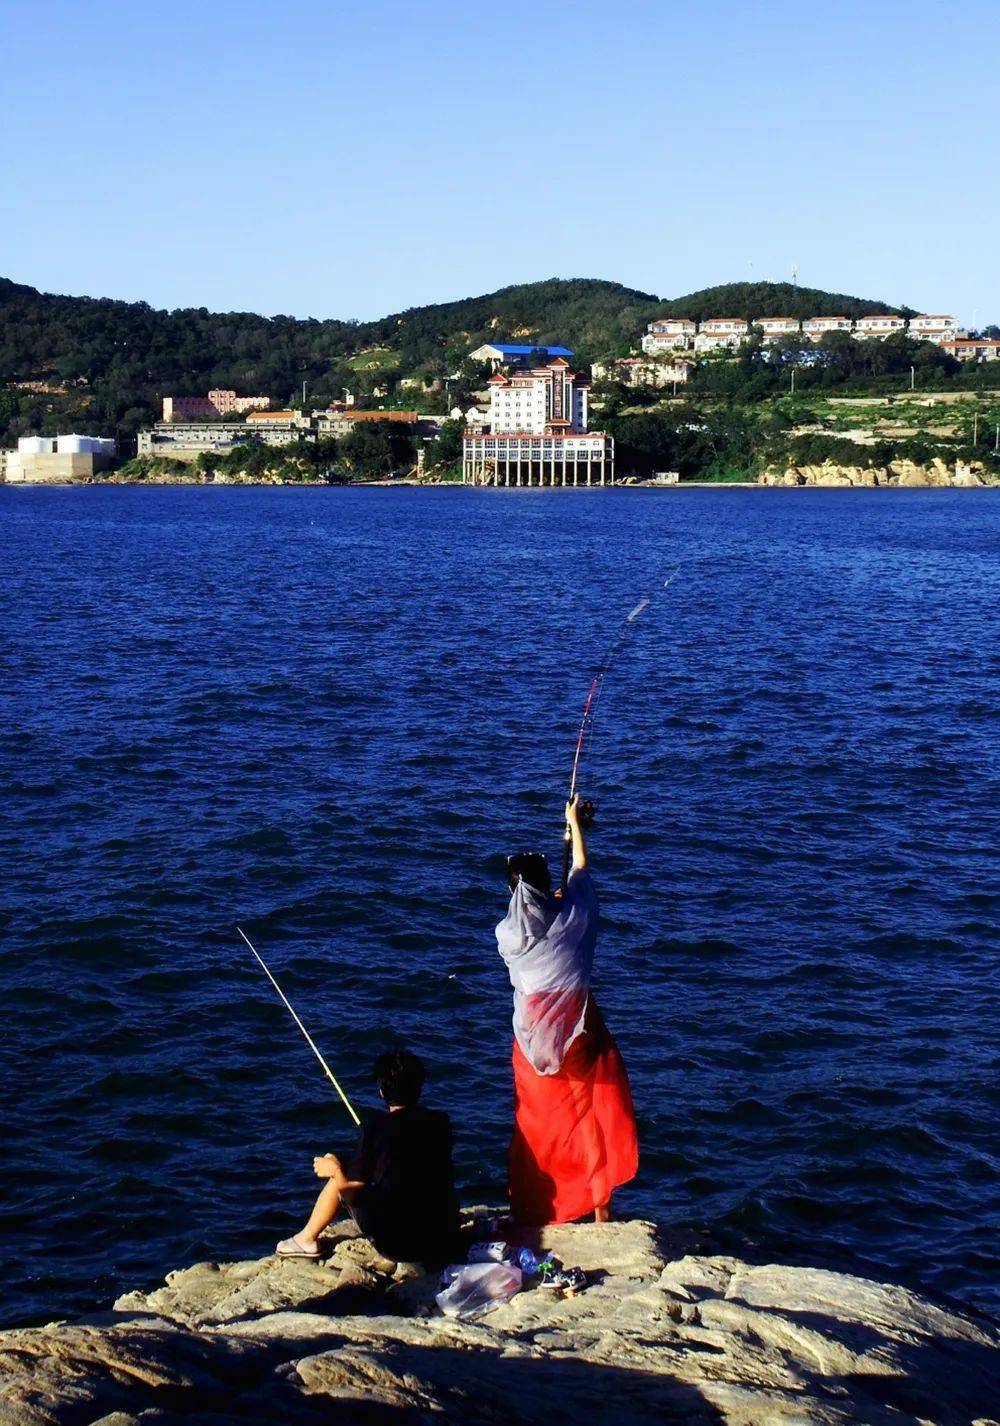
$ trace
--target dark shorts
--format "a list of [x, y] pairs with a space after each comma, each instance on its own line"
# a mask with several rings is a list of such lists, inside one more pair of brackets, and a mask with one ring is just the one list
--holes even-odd
[[372, 1242], [375, 1247], [381, 1249], [381, 1244], [391, 1232], [392, 1224], [387, 1219], [387, 1215], [379, 1203], [377, 1197], [365, 1189], [355, 1191], [350, 1202], [346, 1206], [351, 1217], [361, 1233]]

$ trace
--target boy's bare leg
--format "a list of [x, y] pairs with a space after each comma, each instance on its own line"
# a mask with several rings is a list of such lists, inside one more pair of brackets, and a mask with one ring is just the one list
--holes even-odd
[[319, 1234], [336, 1218], [342, 1204], [349, 1204], [360, 1185], [346, 1179], [342, 1166], [336, 1156], [328, 1154], [314, 1158], [314, 1170], [318, 1176], [327, 1178], [327, 1182], [318, 1197], [311, 1215], [304, 1228], [295, 1236], [300, 1245], [311, 1253], [317, 1251]]
[[364, 1187], [361, 1181], [348, 1179], [339, 1159], [333, 1153], [314, 1157], [313, 1166], [316, 1176], [327, 1181], [303, 1230], [291, 1238], [279, 1243], [276, 1252], [279, 1257], [317, 1256], [319, 1234], [334, 1220], [343, 1204], [349, 1204], [358, 1190]]
[[296, 1236], [299, 1243], [309, 1251], [317, 1251], [319, 1234], [334, 1220], [340, 1209], [342, 1198], [341, 1188], [332, 1180], [327, 1182], [319, 1194], [311, 1215], [305, 1226]]

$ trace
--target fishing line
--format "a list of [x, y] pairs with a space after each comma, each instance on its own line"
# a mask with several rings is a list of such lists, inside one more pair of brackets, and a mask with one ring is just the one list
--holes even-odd
[[342, 1101], [355, 1124], [360, 1126], [360, 1119], [336, 1078], [333, 1074], [296, 1012], [267, 966], [242, 929], [237, 924], [236, 929], [257, 960], [288, 1010]]
[[[652, 595], [640, 600], [626, 616], [615, 638], [609, 647], [591, 682], [585, 701], [577, 739], [569, 787], [569, 800], [576, 795], [580, 765], [585, 743], [590, 747], [605, 681], [634, 624], [652, 603]], [[570, 828], [567, 824], [564, 841], [562, 888], [564, 892], [568, 881], [572, 841]], [[679, 572], [679, 567], [663, 583], [661, 593], [671, 585]], [[590, 815], [592, 819], [594, 809], [590, 806]]]
[[[588, 734], [586, 739], [588, 752], [592, 744], [604, 686], [605, 677], [625, 641], [631, 625], [652, 603], [652, 596], [645, 598], [632, 610], [623, 623], [616, 642], [612, 647], [598, 676], [599, 680], [597, 691], [590, 714]], [[679, 573], [679, 567], [665, 581], [660, 591], [661, 595], [672, 583]]]

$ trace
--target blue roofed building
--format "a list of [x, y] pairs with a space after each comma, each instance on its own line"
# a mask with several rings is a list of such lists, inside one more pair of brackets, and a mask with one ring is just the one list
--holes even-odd
[[572, 350], [565, 347], [542, 344], [524, 344], [490, 343], [481, 346], [470, 353], [469, 359], [473, 361], [488, 364], [495, 370], [501, 367], [522, 367], [541, 364], [558, 357], [568, 360], [573, 356]]

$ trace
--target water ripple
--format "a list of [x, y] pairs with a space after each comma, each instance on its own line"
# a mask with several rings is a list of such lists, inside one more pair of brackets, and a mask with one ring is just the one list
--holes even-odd
[[798, 1256], [848, 1257], [986, 1304], [1000, 1305], [996, 1243], [1000, 1209], [996, 848], [1000, 802], [1000, 505], [947, 492], [799, 492], [679, 491], [665, 501], [626, 491], [515, 503], [481, 492], [90, 489], [0, 491], [3, 680], [0, 713], [2, 903], [0, 1228], [8, 1244], [3, 1318], [23, 1321], [105, 1304], [117, 1290], [199, 1257], [259, 1254], [303, 1214], [314, 1151], [345, 1145], [350, 1127], [233, 927], [238, 920], [262, 949], [358, 1100], [369, 1100], [368, 1064], [382, 1044], [405, 1039], [430, 1061], [433, 1096], [456, 1112], [459, 1174], [467, 1197], [500, 1199], [510, 1111], [509, 999], [490, 933], [503, 908], [504, 853], [523, 845], [558, 849], [560, 804], [585, 685], [621, 615], [666, 567], [682, 566], [665, 606], [639, 625], [606, 691], [584, 781], [599, 803], [592, 843], [603, 907], [597, 989], [629, 1065], [640, 1119], [643, 1167], [620, 1206]]

